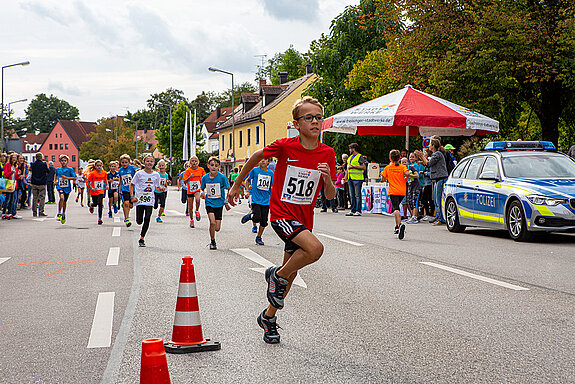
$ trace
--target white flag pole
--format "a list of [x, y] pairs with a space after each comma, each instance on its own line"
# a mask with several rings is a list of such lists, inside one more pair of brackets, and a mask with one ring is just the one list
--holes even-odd
[[186, 116], [184, 129], [183, 148], [182, 159], [186, 162], [189, 158], [188, 139], [187, 135], [188, 119], [188, 114], [186, 110]]
[[197, 150], [196, 145], [197, 145], [196, 138], [196, 110], [194, 110], [194, 114], [193, 129], [191, 135], [191, 144], [192, 142], [191, 148], [194, 156], [198, 155], [197, 154]]

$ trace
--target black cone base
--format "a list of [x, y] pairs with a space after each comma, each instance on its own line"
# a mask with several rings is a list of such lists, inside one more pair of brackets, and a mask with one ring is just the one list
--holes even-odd
[[164, 343], [166, 353], [180, 354], [200, 352], [221, 350], [221, 346], [220, 342], [216, 341], [211, 341], [210, 339], [206, 339], [206, 343], [201, 344], [189, 345], [172, 344], [168, 343]]

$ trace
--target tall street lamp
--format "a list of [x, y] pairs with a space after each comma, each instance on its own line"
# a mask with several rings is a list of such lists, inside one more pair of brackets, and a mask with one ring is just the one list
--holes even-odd
[[170, 108], [170, 136], [169, 134], [170, 140], [170, 149], [169, 147], [170, 153], [169, 155], [170, 159], [170, 175], [172, 175], [172, 128], [172, 105], [165, 104], [158, 101], [154, 101], [153, 103], [157, 105], [161, 105], [166, 106]]
[[124, 121], [127, 122], [135, 122], [136, 124], [135, 132], [136, 144], [136, 158], [138, 158], [138, 143], [139, 137], [137, 134], [138, 130], [138, 126], [139, 120], [134, 121], [128, 118], [124, 118]]
[[9, 67], [18, 66], [25, 66], [30, 64], [29, 60], [25, 62], [23, 62], [2, 66], [1, 81], [1, 133], [0, 148], [0, 152], [2, 152], [4, 148], [4, 109], [5, 111], [4, 104], [4, 69]]
[[219, 69], [213, 67], [209, 67], [208, 70], [212, 72], [219, 72], [230, 75], [231, 76], [232, 104], [232, 139], [231, 143], [232, 151], [232, 156], [234, 159], [234, 163], [233, 161], [232, 168], [233, 168], [235, 164], [235, 131], [234, 133], [235, 127], [235, 115], [234, 110], [235, 106], [234, 97], [234, 77], [233, 73], [229, 72]]
[[16, 103], [23, 102], [27, 101], [27, 99], [20, 99], [15, 101], [6, 103], [7, 105], [7, 110], [8, 118], [10, 118], [11, 114], [11, 105]]

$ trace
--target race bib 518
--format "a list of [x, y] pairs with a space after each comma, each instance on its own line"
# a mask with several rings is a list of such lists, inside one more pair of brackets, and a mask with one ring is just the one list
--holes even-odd
[[288, 202], [294, 204], [307, 205], [312, 203], [318, 186], [321, 174], [319, 170], [314, 170], [292, 166], [288, 166], [286, 172], [281, 195], [281, 201]]

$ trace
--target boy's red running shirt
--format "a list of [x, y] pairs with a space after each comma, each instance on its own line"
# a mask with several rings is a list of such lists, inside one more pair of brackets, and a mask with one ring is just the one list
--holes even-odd
[[313, 218], [315, 203], [323, 183], [323, 179], [317, 168], [319, 163], [326, 163], [330, 166], [331, 179], [336, 181], [336, 162], [334, 149], [320, 142], [317, 148], [310, 150], [304, 148], [301, 144], [298, 137], [286, 138], [277, 140], [263, 149], [264, 158], [276, 157], [278, 161], [275, 169], [270, 202], [270, 221], [285, 219], [298, 221], [311, 230], [313, 226]]

